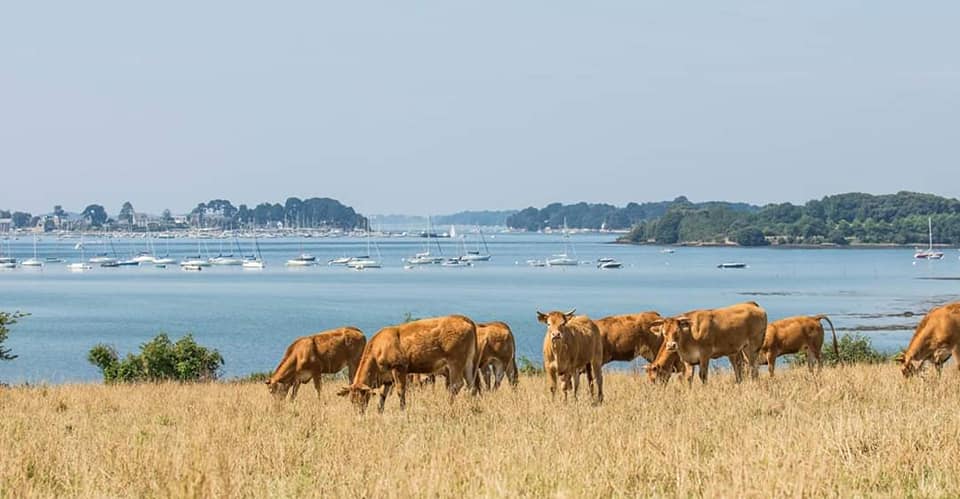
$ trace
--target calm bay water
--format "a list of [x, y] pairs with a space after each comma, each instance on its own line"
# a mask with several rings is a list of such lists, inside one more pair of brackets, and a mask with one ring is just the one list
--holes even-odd
[[[360, 272], [338, 267], [285, 268], [282, 262], [305, 250], [323, 262], [339, 256], [366, 253], [365, 239], [272, 239], [259, 241], [268, 268], [256, 271], [227, 266], [186, 273], [173, 264], [164, 270], [150, 266], [68, 272], [63, 264], [49, 264], [43, 269], [0, 270], [0, 311], [24, 310], [33, 314], [16, 326], [6, 344], [21, 358], [0, 364], [0, 381], [61, 382], [97, 380], [100, 373], [86, 361], [86, 352], [97, 343], [108, 343], [124, 354], [163, 330], [175, 337], [191, 331], [201, 344], [218, 348], [226, 360], [225, 376], [272, 370], [290, 341], [299, 336], [343, 325], [356, 325], [369, 336], [385, 325], [400, 322], [406, 313], [421, 317], [462, 312], [477, 321], [505, 320], [517, 335], [519, 353], [539, 362], [543, 328], [535, 319], [535, 310], [574, 309], [595, 317], [653, 309], [667, 315], [754, 299], [767, 309], [771, 320], [798, 314], [829, 313], [838, 328], [882, 328], [867, 333], [877, 347], [890, 352], [905, 346], [919, 317], [894, 316], [906, 312], [922, 313], [932, 305], [960, 297], [960, 281], [919, 279], [960, 276], [960, 253], [950, 249], [942, 262], [914, 262], [909, 249], [861, 250], [792, 250], [733, 248], [678, 248], [675, 254], [660, 254], [660, 248], [613, 245], [609, 235], [580, 235], [572, 238], [579, 259], [586, 261], [609, 255], [625, 263], [622, 270], [598, 270], [593, 264], [572, 268], [530, 268], [524, 261], [543, 258], [562, 250], [558, 237], [533, 234], [502, 234], [487, 236], [493, 259], [470, 268], [425, 267], [405, 271], [400, 260], [424, 248], [423, 238], [376, 238], [385, 268]], [[73, 240], [44, 239], [39, 245], [39, 255], [79, 259]], [[157, 251], [179, 257], [197, 253], [197, 240], [158, 241]], [[21, 260], [33, 255], [32, 239], [23, 238], [10, 242], [14, 253]], [[113, 242], [122, 255], [144, 249], [144, 241]], [[747, 262], [747, 270], [719, 270], [718, 262]], [[203, 241], [215, 256], [220, 250], [220, 240]], [[456, 254], [452, 240], [440, 240], [445, 253]], [[248, 253], [250, 241], [239, 242]], [[100, 249], [88, 243], [88, 252]]]

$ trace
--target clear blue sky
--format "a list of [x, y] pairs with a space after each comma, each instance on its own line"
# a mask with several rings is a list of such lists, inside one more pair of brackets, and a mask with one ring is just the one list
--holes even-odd
[[239, 202], [282, 201], [287, 195], [335, 197], [365, 213], [443, 213], [466, 209], [506, 209], [559, 201], [624, 202], [669, 199], [682, 194], [694, 200], [799, 201], [851, 190], [879, 193], [913, 189], [956, 197], [960, 165], [960, 2], [843, 1], [791, 2], [758, 1], [684, 2], [634, 0], [619, 2], [149, 2], [9, 2], [0, 13], [0, 207], [48, 212], [56, 202], [75, 212], [96, 201], [115, 214], [126, 199], [140, 211], [187, 211], [198, 202], [220, 197]]

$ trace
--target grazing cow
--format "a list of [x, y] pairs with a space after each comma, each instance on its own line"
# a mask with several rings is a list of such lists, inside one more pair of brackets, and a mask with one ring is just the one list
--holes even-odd
[[767, 320], [766, 312], [755, 302], [748, 302], [718, 309], [693, 311], [677, 317], [664, 319], [654, 326], [654, 332], [662, 333], [664, 340], [657, 357], [647, 370], [650, 381], [662, 381], [669, 376], [668, 366], [672, 355], [678, 355], [683, 365], [688, 382], [692, 381], [695, 366], [699, 366], [699, 373], [702, 383], [707, 381], [709, 360], [727, 355], [734, 370], [736, 382], [742, 381], [744, 362], [749, 366], [753, 378], [758, 377], [758, 357], [765, 333]]
[[296, 398], [300, 385], [312, 379], [319, 397], [322, 374], [336, 373], [346, 367], [351, 380], [355, 374], [366, 342], [363, 332], [353, 327], [343, 327], [314, 335], [297, 338], [287, 349], [283, 358], [272, 375], [265, 383], [278, 402], [283, 400], [290, 390], [290, 401]]
[[650, 331], [655, 322], [662, 319], [659, 313], [651, 311], [641, 313], [611, 316], [594, 321], [598, 328], [603, 342], [603, 364], [615, 361], [631, 361], [640, 356], [649, 362], [654, 361], [662, 342], [662, 337]]
[[822, 370], [823, 361], [822, 356], [822, 348], [825, 334], [821, 321], [826, 320], [831, 328], [833, 343], [833, 348], [835, 355], [839, 360], [839, 351], [835, 329], [829, 318], [825, 314], [815, 316], [799, 316], [782, 319], [768, 324], [760, 354], [761, 363], [767, 363], [771, 378], [774, 374], [776, 360], [780, 355], [797, 353], [806, 348], [808, 353], [807, 364], [811, 372], [813, 372], [813, 360], [817, 362], [818, 372]]
[[464, 384], [469, 387], [475, 387], [477, 335], [474, 322], [461, 314], [423, 319], [383, 328], [368, 341], [352, 384], [340, 390], [337, 395], [349, 396], [360, 412], [364, 412], [374, 389], [382, 387], [378, 411], [382, 413], [387, 396], [396, 383], [401, 409], [405, 409], [408, 374], [432, 374], [445, 371], [447, 375], [446, 383], [451, 402]]
[[[919, 371], [925, 361], [929, 360], [933, 362], [939, 375], [943, 365], [952, 355], [960, 359], [960, 302], [954, 302], [930, 310], [917, 327], [913, 336], [901, 361], [901, 371], [904, 377], [909, 377]], [[960, 362], [957, 362], [958, 368], [960, 370]]]
[[[518, 375], [515, 357], [515, 341], [512, 331], [506, 323], [497, 321], [477, 324], [478, 354], [477, 366], [487, 390], [498, 389], [505, 374], [510, 382], [515, 388], [518, 382]], [[479, 388], [481, 376], [477, 376], [476, 383]], [[494, 383], [491, 386], [491, 370]]]
[[565, 313], [556, 311], [545, 314], [537, 312], [538, 320], [547, 325], [543, 348], [544, 367], [547, 372], [551, 395], [556, 396], [558, 377], [561, 381], [565, 401], [572, 381], [575, 399], [579, 386], [579, 372], [586, 369], [591, 396], [593, 396], [593, 380], [596, 379], [597, 389], [596, 401], [600, 404], [603, 400], [602, 364], [603, 360], [603, 342], [596, 324], [586, 316], [574, 316], [575, 310]]

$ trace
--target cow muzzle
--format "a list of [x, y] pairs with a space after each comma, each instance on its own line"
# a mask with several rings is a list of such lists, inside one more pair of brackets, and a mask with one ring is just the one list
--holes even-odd
[[677, 342], [673, 341], [669, 341], [671, 342], [667, 342], [666, 347], [667, 351], [673, 352], [677, 350]]

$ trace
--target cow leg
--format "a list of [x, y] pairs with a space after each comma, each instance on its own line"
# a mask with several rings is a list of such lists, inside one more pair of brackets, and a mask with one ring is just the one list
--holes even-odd
[[[515, 389], [518, 384], [518, 371], [516, 365], [515, 360], [511, 357], [508, 364], [506, 368], [506, 372], [510, 383]], [[960, 359], [960, 356], [957, 357]]]
[[810, 372], [813, 373], [814, 369], [813, 362], [815, 359], [817, 366], [816, 370], [817, 374], [822, 373], [823, 361], [823, 356], [821, 348], [814, 343], [808, 344], [808, 354], [807, 358]]
[[687, 381], [689, 386], [690, 384], [691, 386], [693, 378], [695, 374], [694, 367], [696, 364], [684, 362], [680, 362], [683, 368], [683, 376]]
[[561, 387], [563, 394], [564, 398], [564, 402], [567, 402], [568, 398], [568, 394], [570, 389], [571, 383], [570, 374], [563, 374], [560, 376], [561, 380]]
[[578, 394], [580, 382], [580, 373], [579, 371], [572, 375], [573, 387], [573, 392], [574, 400], [578, 400]]
[[603, 385], [602, 366], [601, 362], [595, 362], [591, 364], [597, 387], [597, 397], [596, 399], [597, 403], [602, 403], [604, 398], [603, 393]]
[[383, 413], [386, 400], [392, 388], [392, 383], [384, 385], [380, 395], [379, 405], [378, 406], [378, 413]]
[[551, 394], [551, 398], [555, 400], [555, 397], [557, 389], [558, 377], [556, 369], [552, 367], [546, 368], [549, 385], [549, 389]]
[[709, 358], [701, 358], [699, 365], [699, 372], [700, 378], [703, 384], [706, 384], [708, 375]]
[[777, 352], [773, 349], [769, 349], [771, 350], [767, 350], [766, 356], [766, 360], [768, 367], [768, 371], [771, 378], [774, 376], [776, 357], [777, 359]]
[[742, 354], [738, 352], [736, 354], [728, 356], [728, 360], [729, 360], [733, 369], [735, 377], [735, 382], [738, 383], [742, 382], [743, 376], [743, 366], [744, 362]]
[[759, 376], [759, 350], [754, 350], [748, 346], [747, 348], [753, 350], [744, 354], [744, 359], [748, 367], [749, 367], [751, 379], [756, 380]]
[[591, 370], [591, 364], [588, 363], [583, 371], [585, 371], [589, 390], [591, 398], [595, 397], [594, 396], [594, 377]]
[[[486, 391], [490, 391], [493, 387], [491, 379], [491, 365], [484, 365], [482, 371], [484, 384]], [[495, 369], [495, 364], [494, 367]]]
[[315, 389], [317, 393], [318, 399], [321, 399], [321, 389], [322, 375], [318, 373], [316, 374], [315, 374], [313, 378], [313, 382]]
[[952, 355], [958, 368], [959, 371], [960, 369], [960, 344], [957, 344], [952, 350]]
[[[447, 386], [449, 394], [449, 402], [452, 404], [456, 396], [464, 384], [465, 375], [464, 366], [457, 365], [448, 363], [447, 370]], [[468, 381], [471, 388], [475, 383], [475, 371]], [[467, 369], [474, 369], [471, 364]]]
[[397, 386], [397, 391], [401, 410], [405, 410], [406, 404], [406, 394], [408, 383], [406, 370], [394, 369], [393, 374], [394, 382]]
[[290, 397], [290, 402], [294, 401], [298, 393], [299, 388], [301, 384], [301, 381], [297, 378], [295, 377], [292, 382], [291, 392]]
[[494, 376], [494, 383], [493, 388], [494, 390], [498, 389], [504, 377], [505, 372], [505, 368], [502, 362], [498, 361], [493, 364]]

